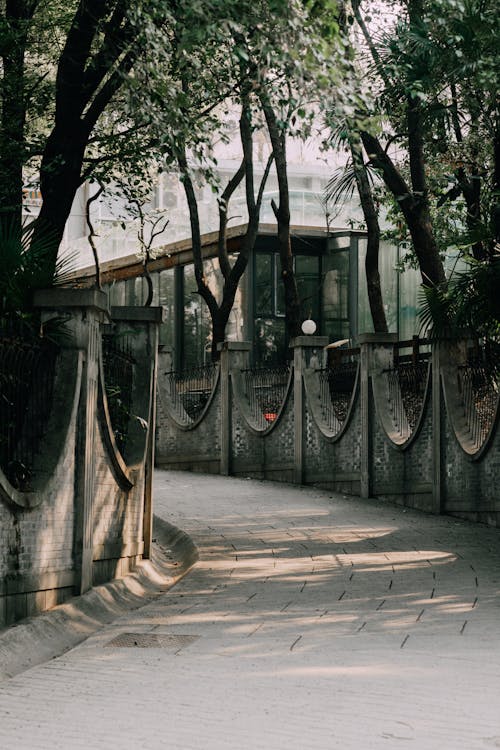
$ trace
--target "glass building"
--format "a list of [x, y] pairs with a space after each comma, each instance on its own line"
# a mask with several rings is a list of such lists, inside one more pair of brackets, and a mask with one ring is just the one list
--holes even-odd
[[[327, 336], [330, 342], [346, 338], [356, 345], [359, 333], [373, 331], [368, 301], [364, 268], [367, 240], [364, 231], [348, 230], [326, 232], [321, 230], [300, 228], [292, 232], [292, 249], [303, 319], [312, 318], [317, 325], [317, 334]], [[252, 341], [254, 366], [283, 363], [288, 355], [288, 339], [285, 322], [284, 294], [280, 276], [280, 265], [275, 228], [260, 233], [239, 289], [226, 331], [227, 339]], [[208, 309], [197, 292], [193, 265], [184, 253], [183, 263], [173, 252], [157, 258], [149, 265], [154, 288], [154, 303], [166, 307], [166, 322], [161, 326], [160, 343], [172, 348], [176, 370], [209, 362], [211, 345], [211, 327]], [[407, 339], [418, 332], [419, 326], [417, 314], [420, 273], [413, 269], [397, 271], [400, 257], [407, 250], [382, 241], [379, 260], [383, 299], [389, 330], [398, 334], [400, 339]], [[139, 276], [140, 264], [135, 275], [120, 267], [108, 274], [111, 304], [142, 305], [146, 297], [146, 281]], [[220, 297], [222, 282], [217, 260], [209, 257], [205, 262], [205, 275], [214, 294]], [[237, 253], [238, 234], [232, 243]]]

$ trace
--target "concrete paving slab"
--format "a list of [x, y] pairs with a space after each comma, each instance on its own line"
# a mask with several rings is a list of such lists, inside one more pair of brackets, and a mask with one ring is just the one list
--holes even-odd
[[132, 574], [97, 587], [82, 596], [77, 597], [38, 616], [25, 619], [8, 628], [0, 629], [0, 681], [10, 678], [36, 665], [41, 664], [60, 655], [78, 644], [105, 625], [112, 622], [124, 613], [142, 606], [148, 601], [157, 597], [174, 586], [189, 570], [197, 560], [198, 552], [190, 537], [183, 531], [159, 518], [155, 518], [155, 541], [154, 554], [152, 560], [144, 560]]
[[476, 750], [500, 747], [500, 557], [499, 530], [305, 488], [246, 480], [158, 471], [155, 481], [155, 511], [165, 520], [187, 531], [198, 547], [201, 560], [174, 588], [139, 609], [127, 612], [60, 657], [0, 684], [0, 746], [32, 750], [164, 749], [173, 750], [270, 750], [372, 750], [413, 747], [419, 750]]

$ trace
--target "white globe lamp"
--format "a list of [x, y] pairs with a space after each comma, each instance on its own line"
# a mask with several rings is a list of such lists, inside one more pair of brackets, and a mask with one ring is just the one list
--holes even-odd
[[302, 328], [302, 332], [306, 335], [313, 335], [316, 331], [316, 324], [311, 318], [304, 320], [301, 327]]

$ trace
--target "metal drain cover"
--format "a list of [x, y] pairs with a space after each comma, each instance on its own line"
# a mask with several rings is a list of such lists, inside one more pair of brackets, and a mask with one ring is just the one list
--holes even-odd
[[138, 633], [121, 633], [105, 645], [108, 647], [139, 648], [164, 648], [176, 651], [185, 647], [197, 640], [200, 636], [196, 635], [176, 634]]

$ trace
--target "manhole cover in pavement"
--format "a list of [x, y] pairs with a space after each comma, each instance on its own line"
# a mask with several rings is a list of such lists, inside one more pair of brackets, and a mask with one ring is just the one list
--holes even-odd
[[143, 633], [121, 633], [105, 645], [108, 647], [143, 648], [165, 648], [173, 650], [178, 650], [196, 641], [201, 636], [195, 635]]

